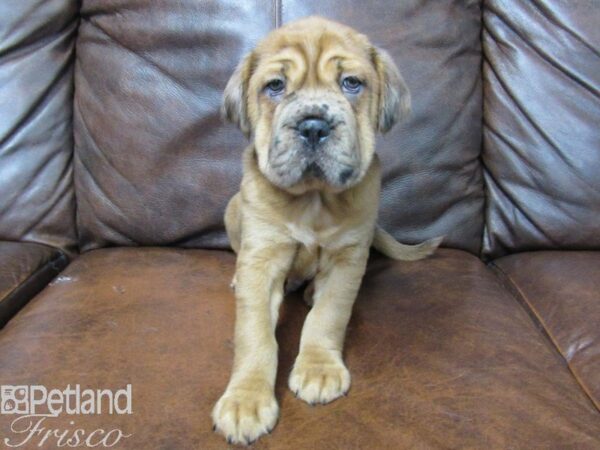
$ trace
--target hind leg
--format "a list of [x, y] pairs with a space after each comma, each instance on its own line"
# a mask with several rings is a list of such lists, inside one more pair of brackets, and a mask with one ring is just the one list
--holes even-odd
[[306, 287], [303, 293], [303, 299], [307, 306], [312, 307], [314, 303], [315, 283], [314, 279], [310, 281], [310, 282]]
[[224, 219], [226, 231], [230, 242], [230, 245], [235, 253], [238, 254], [241, 244], [241, 213], [240, 209], [241, 205], [241, 197], [238, 191], [230, 200], [226, 208]]
[[[229, 239], [230, 245], [234, 252], [238, 255], [241, 245], [241, 213], [240, 209], [241, 205], [241, 199], [239, 191], [230, 200], [226, 208], [224, 219], [226, 231]], [[231, 289], [235, 290], [236, 279], [235, 274], [230, 284]]]
[[287, 277], [286, 284], [286, 293], [295, 291], [302, 286], [305, 282], [313, 279], [316, 274], [318, 266], [318, 260], [319, 252], [318, 248], [308, 248], [304, 246], [300, 246], [297, 252], [291, 269]]

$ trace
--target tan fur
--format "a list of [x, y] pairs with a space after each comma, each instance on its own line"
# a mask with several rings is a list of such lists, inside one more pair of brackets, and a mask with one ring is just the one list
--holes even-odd
[[[350, 387], [350, 375], [342, 359], [344, 334], [365, 269], [371, 245], [386, 255], [396, 259], [415, 260], [431, 254], [439, 244], [439, 240], [431, 240], [417, 246], [402, 245], [376, 225], [380, 187], [380, 164], [374, 152], [374, 132], [387, 130], [410, 108], [408, 90], [389, 56], [371, 45], [366, 37], [343, 25], [313, 17], [284, 26], [273, 32], [239, 65], [227, 86], [224, 98], [224, 113], [254, 140], [243, 155], [243, 178], [240, 191], [229, 202], [225, 215], [225, 223], [232, 248], [238, 255], [234, 280], [236, 300], [235, 353], [232, 375], [225, 392], [215, 406], [212, 415], [215, 426], [230, 442], [248, 444], [273, 428], [278, 418], [278, 406], [273, 392], [277, 367], [277, 345], [274, 334], [285, 283], [292, 288], [312, 279], [307, 292], [312, 307], [303, 326], [299, 353], [289, 378], [289, 388], [301, 399], [312, 404], [329, 402], [345, 394]], [[272, 152], [284, 152], [296, 144], [294, 134], [285, 130], [300, 108], [317, 111], [325, 102], [329, 113], [340, 118], [331, 166], [331, 183], [317, 177], [302, 177], [291, 183], [275, 171]], [[337, 72], [342, 69], [365, 80], [365, 88], [359, 97], [348, 99], [341, 94]], [[263, 86], [272, 76], [286, 76], [286, 96], [276, 101], [265, 95]], [[347, 181], [335, 183], [337, 150], [349, 154], [345, 164], [353, 164], [353, 176]]]
[[393, 259], [405, 261], [413, 261], [422, 259], [434, 253], [442, 241], [442, 237], [433, 238], [416, 245], [409, 245], [403, 244], [395, 240], [394, 237], [377, 225], [372, 245], [373, 247], [385, 255]]

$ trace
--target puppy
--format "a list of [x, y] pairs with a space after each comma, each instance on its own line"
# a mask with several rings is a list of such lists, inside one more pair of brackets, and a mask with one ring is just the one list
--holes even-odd
[[345, 332], [366, 265], [371, 245], [392, 259], [415, 260], [431, 254], [442, 239], [433, 239], [416, 246], [402, 245], [376, 225], [380, 187], [380, 164], [374, 152], [376, 132], [387, 132], [410, 108], [409, 92], [390, 56], [386, 52], [372, 46], [366, 37], [343, 25], [316, 17], [310, 17], [286, 25], [272, 32], [240, 63], [225, 88], [223, 113], [254, 141], [244, 152], [242, 188], [229, 202], [225, 215], [226, 230], [238, 260], [234, 280], [236, 301], [235, 354], [232, 374], [228, 386], [212, 412], [215, 429], [225, 435], [229, 442], [247, 444], [273, 429], [278, 417], [278, 405], [274, 395], [277, 360], [276, 326], [285, 283], [296, 286], [307, 280], [313, 280], [306, 291], [312, 306], [302, 330], [299, 353], [289, 378], [289, 388], [301, 399], [311, 404], [330, 402], [346, 393], [350, 385], [350, 374], [341, 357]]

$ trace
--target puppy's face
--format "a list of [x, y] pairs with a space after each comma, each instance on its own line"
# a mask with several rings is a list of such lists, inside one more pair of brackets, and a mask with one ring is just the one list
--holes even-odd
[[319, 18], [313, 17], [289, 24], [271, 33], [240, 63], [225, 90], [224, 111], [228, 118], [238, 124], [248, 136], [253, 135], [258, 165], [261, 171], [273, 184], [294, 194], [299, 194], [312, 190], [342, 191], [359, 183], [369, 167], [373, 156], [376, 132], [389, 130], [402, 114], [409, 111], [410, 100], [408, 91], [390, 57], [385, 52], [375, 49], [364, 36], [345, 26]]

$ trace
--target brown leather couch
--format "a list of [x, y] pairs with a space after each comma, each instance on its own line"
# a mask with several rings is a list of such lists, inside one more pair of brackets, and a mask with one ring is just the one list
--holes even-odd
[[[413, 116], [379, 141], [378, 151], [385, 167], [380, 223], [402, 241], [413, 242], [445, 234], [445, 247], [430, 259], [413, 263], [398, 263], [373, 254], [348, 332], [345, 358], [354, 378], [349, 396], [326, 406], [311, 407], [294, 398], [286, 385], [307, 307], [294, 295], [284, 304], [278, 333], [280, 364], [276, 393], [283, 413], [274, 433], [259, 440], [254, 447], [274, 449], [486, 448], [503, 449], [600, 449], [600, 8], [595, 0], [378, 1], [306, 0], [244, 1], [222, 0], [22, 0], [0, 4], [0, 322], [0, 384], [117, 389], [132, 384], [133, 415], [63, 415], [45, 420], [47, 430], [118, 429], [130, 435], [114, 448], [141, 449], [216, 449], [228, 446], [212, 429], [209, 412], [226, 385], [232, 359], [234, 299], [228, 287], [235, 266], [223, 228], [223, 209], [240, 182], [243, 135], [219, 118], [218, 105], [226, 81], [238, 59], [268, 31], [295, 18], [315, 13], [349, 23], [392, 52], [413, 94]], [[4, 446], [24, 439], [11, 428], [15, 415], [0, 414], [0, 437]], [[19, 448], [57, 448], [56, 436], [39, 447], [37, 434]]]

